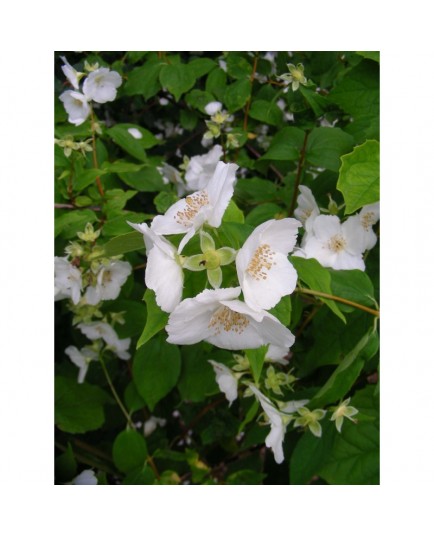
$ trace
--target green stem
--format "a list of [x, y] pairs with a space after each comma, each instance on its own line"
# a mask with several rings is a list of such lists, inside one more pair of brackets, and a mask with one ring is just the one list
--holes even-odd
[[300, 184], [302, 171], [304, 166], [306, 149], [309, 132], [306, 130], [302, 148], [300, 154], [300, 158], [299, 160], [294, 188], [289, 214], [290, 218], [293, 215], [295, 207], [298, 194], [298, 188]]
[[351, 301], [341, 297], [319, 291], [309, 289], [301, 288], [297, 288], [295, 291], [303, 294], [307, 294], [329, 299], [346, 304], [353, 307], [369, 313], [377, 317], [381, 316], [380, 315], [380, 311], [378, 310], [367, 307], [356, 302]]
[[112, 382], [106, 366], [102, 356], [102, 354], [99, 355], [99, 360], [101, 364], [103, 371], [109, 386], [116, 401], [118, 405], [125, 417], [129, 426], [133, 429], [135, 429], [134, 423], [133, 423], [129, 414], [122, 402]]

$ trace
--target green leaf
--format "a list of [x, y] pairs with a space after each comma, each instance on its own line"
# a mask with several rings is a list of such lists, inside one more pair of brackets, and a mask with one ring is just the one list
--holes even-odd
[[330, 269], [332, 294], [369, 307], [373, 307], [375, 305], [374, 290], [372, 283], [368, 275], [360, 270], [334, 270]]
[[247, 179], [240, 179], [236, 182], [235, 191], [236, 197], [245, 202], [263, 203], [263, 202], [276, 200], [278, 187], [273, 182], [263, 179], [254, 177]]
[[266, 354], [268, 349], [267, 345], [259, 347], [261, 348], [246, 350], [245, 352], [247, 357], [249, 361], [255, 383], [258, 383], [260, 378]]
[[216, 65], [215, 61], [209, 58], [204, 57], [202, 58], [198, 58], [194, 59], [188, 63], [188, 67], [196, 79], [202, 77], [213, 69]]
[[244, 222], [244, 214], [238, 207], [235, 202], [231, 199], [222, 219], [223, 222], [234, 222], [243, 224]]
[[61, 234], [64, 238], [75, 238], [78, 231], [83, 231], [86, 224], [95, 222], [98, 219], [94, 211], [86, 209], [80, 210], [68, 211], [55, 218], [55, 238]]
[[55, 459], [55, 469], [56, 481], [63, 482], [68, 482], [72, 480], [77, 474], [77, 463], [74, 456], [73, 450], [70, 443], [68, 443], [66, 451]]
[[218, 232], [223, 238], [229, 246], [235, 249], [239, 249], [240, 247], [251, 233], [254, 229], [250, 225], [242, 224], [234, 222], [225, 222], [221, 224]]
[[[355, 416], [360, 418], [359, 423], [344, 422], [341, 434], [336, 434], [334, 444], [327, 461], [317, 473], [330, 484], [346, 485], [370, 485], [379, 484], [379, 421], [378, 398], [375, 394], [375, 386], [368, 386], [361, 391], [357, 391], [351, 400], [351, 405], [357, 408], [360, 413]], [[375, 420], [363, 421], [362, 415], [370, 415]]]
[[[290, 260], [297, 272], [299, 279], [303, 281], [310, 289], [330, 294], [332, 294], [331, 285], [331, 276], [328, 270], [320, 265], [320, 263], [315, 259], [306, 259], [299, 257], [291, 256]], [[346, 324], [346, 319], [336, 304], [336, 302], [330, 299], [317, 296], [322, 301]]]
[[214, 100], [214, 99], [211, 93], [197, 89], [194, 89], [188, 93], [185, 98], [185, 102], [190, 106], [195, 109], [205, 113], [205, 106], [210, 102]]
[[138, 341], [137, 348], [138, 349], [144, 344], [148, 342], [153, 336], [164, 328], [167, 323], [168, 318], [168, 314], [160, 309], [156, 302], [154, 290], [146, 289], [144, 297], [147, 307], [147, 319], [145, 327]]
[[[116, 324], [116, 331], [120, 339], [135, 337], [141, 334], [147, 317], [146, 305], [142, 301], [138, 301], [131, 299], [123, 299], [119, 297], [117, 299], [104, 302], [102, 309], [103, 313], [121, 313], [125, 324]], [[144, 270], [139, 273], [143, 276]]]
[[135, 196], [137, 193], [136, 191], [130, 190], [125, 191], [118, 188], [114, 188], [116, 189], [106, 190], [105, 195], [106, 201], [105, 212], [110, 216], [112, 212], [116, 212], [115, 217], [124, 208], [129, 199]]
[[127, 128], [131, 128], [120, 125], [116, 125], [107, 130], [107, 133], [113, 141], [123, 149], [129, 154], [134, 157], [143, 162], [146, 162], [147, 159], [141, 140], [136, 139], [128, 132]]
[[244, 80], [239, 80], [231, 84], [226, 88], [224, 96], [224, 103], [230, 113], [234, 112], [241, 109], [246, 103], [250, 97], [251, 89], [251, 85], [248, 79], [242, 79]]
[[205, 354], [202, 344], [196, 344], [181, 348], [182, 356], [182, 368], [179, 380], [177, 386], [183, 401], [201, 402], [209, 396], [218, 393], [218, 388], [215, 379], [215, 375], [212, 367], [208, 361], [209, 355]]
[[156, 166], [147, 164], [138, 171], [126, 172], [119, 172], [119, 176], [124, 183], [133, 188], [141, 192], [157, 192], [163, 190], [165, 187], [162, 177]]
[[338, 171], [340, 166], [340, 156], [347, 153], [352, 149], [354, 142], [353, 137], [338, 128], [319, 127], [312, 130], [308, 137], [306, 148], [306, 160], [312, 165], [332, 170], [333, 171]]
[[357, 52], [357, 54], [367, 59], [373, 60], [374, 61], [378, 63], [380, 62], [380, 52], [378, 51], [364, 51], [360, 52]]
[[164, 65], [161, 69], [159, 77], [162, 87], [167, 89], [175, 98], [177, 102], [182, 94], [188, 91], [194, 86], [196, 79], [191, 68], [187, 65], [181, 63], [177, 64]]
[[262, 484], [264, 478], [268, 475], [249, 469], [245, 469], [233, 473], [229, 475], [226, 481], [226, 484], [233, 485], [257, 485]]
[[167, 343], [161, 338], [155, 338], [148, 342], [137, 351], [134, 357], [133, 366], [133, 379], [137, 389], [140, 394], [146, 402], [152, 412], [156, 404], [170, 392], [176, 384], [181, 370], [181, 362], [180, 353], [178, 347]]
[[86, 169], [73, 178], [73, 187], [75, 191], [79, 192], [83, 190], [96, 181], [96, 178], [101, 176], [106, 173], [104, 170], [91, 168], [92, 169]]
[[324, 112], [328, 105], [327, 99], [315, 91], [309, 88], [300, 85], [299, 89], [301, 93], [308, 103], [314, 112], [317, 117], [323, 116]]
[[270, 102], [262, 100], [254, 100], [249, 112], [249, 116], [255, 119], [264, 123], [272, 125], [277, 126], [281, 123], [283, 115], [282, 111], [274, 102]]
[[152, 469], [147, 465], [142, 468], [138, 468], [134, 469], [127, 474], [123, 480], [121, 484], [128, 485], [150, 485], [155, 483], [159, 483], [159, 481], [156, 482], [156, 478], [154, 473]]
[[186, 109], [180, 111], [180, 123], [183, 128], [190, 131], [194, 129], [196, 127], [198, 120], [198, 116], [195, 112], [191, 110]]
[[268, 150], [261, 158], [261, 160], [273, 160], [286, 161], [297, 160], [300, 155], [300, 151], [304, 141], [305, 134], [301, 129], [294, 127], [285, 127], [278, 132], [274, 137]]
[[159, 213], [164, 214], [173, 204], [179, 200], [178, 196], [174, 192], [170, 191], [161, 191], [154, 199], [154, 204], [156, 208]]
[[237, 53], [229, 52], [226, 58], [227, 69], [227, 73], [232, 77], [236, 79], [249, 79], [251, 75], [252, 71], [252, 65], [244, 57]]
[[146, 101], [157, 94], [161, 87], [159, 80], [160, 71], [164, 64], [164, 63], [157, 61], [149, 61], [142, 66], [134, 69], [128, 74], [128, 79], [124, 87], [125, 94], [130, 96], [135, 95], [143, 95]]
[[208, 75], [205, 88], [207, 92], [212, 93], [217, 100], [223, 101], [226, 88], [227, 77], [225, 72], [221, 68], [216, 68]]
[[329, 100], [337, 104], [346, 112], [352, 116], [354, 120], [346, 129], [349, 133], [353, 134], [357, 142], [360, 143], [370, 138], [379, 139], [379, 67], [378, 63], [368, 60], [364, 60], [353, 68], [337, 83], [328, 96]]
[[283, 296], [277, 305], [269, 310], [269, 313], [276, 317], [283, 325], [288, 326], [291, 320], [291, 315], [292, 309], [291, 296]]
[[127, 386], [124, 393], [124, 401], [126, 406], [130, 413], [137, 411], [145, 407], [146, 403], [140, 395], [134, 383], [135, 382], [130, 382]]
[[135, 172], [139, 171], [143, 168], [143, 164], [138, 164], [126, 161], [127, 160], [119, 159], [113, 162], [104, 161], [101, 168], [107, 172], [112, 173], [116, 173]]
[[103, 229], [103, 237], [109, 237], [123, 235], [131, 231], [131, 226], [127, 222], [137, 223], [141, 223], [146, 219], [152, 218], [152, 216], [141, 213], [129, 211], [122, 211], [118, 215], [114, 215], [118, 213], [111, 213], [109, 219], [105, 223]]
[[117, 468], [124, 473], [127, 473], [135, 469], [142, 468], [146, 460], [147, 454], [147, 446], [144, 436], [135, 430], [128, 429], [123, 431], [118, 434], [114, 442], [112, 452], [113, 460]]
[[310, 403], [313, 407], [322, 407], [328, 404], [333, 403], [345, 397], [358, 377], [364, 365], [364, 361], [361, 355], [361, 353], [369, 341], [373, 334], [372, 328], [362, 337], [356, 345], [345, 357], [332, 374], [324, 385], [312, 399]]
[[105, 419], [103, 405], [111, 400], [107, 393], [99, 387], [88, 383], [78, 384], [75, 379], [58, 376], [55, 379], [55, 424], [62, 431], [75, 434], [99, 429], [104, 423]]
[[285, 215], [282, 211], [282, 207], [274, 203], [265, 203], [255, 207], [250, 211], [246, 217], [246, 223], [255, 227], [271, 219], [278, 219]]
[[350, 153], [345, 155], [341, 158], [342, 162], [339, 172], [339, 178], [337, 184], [337, 189], [342, 192], [346, 205], [345, 210], [345, 214], [350, 214], [363, 206], [377, 202], [379, 199], [379, 143], [375, 140], [369, 140], [357, 147]]
[[329, 421], [324, 420], [321, 422], [322, 434], [321, 438], [317, 438], [311, 432], [305, 432], [298, 441], [291, 456], [290, 463], [290, 483], [293, 485], [301, 485], [306, 484], [316, 475], [330, 455], [330, 451], [332, 447], [337, 433], [333, 424]]
[[145, 248], [143, 234], [137, 231], [133, 231], [123, 235], [115, 237], [108, 241], [104, 246], [104, 254], [108, 257], [112, 257], [133, 251], [141, 250]]

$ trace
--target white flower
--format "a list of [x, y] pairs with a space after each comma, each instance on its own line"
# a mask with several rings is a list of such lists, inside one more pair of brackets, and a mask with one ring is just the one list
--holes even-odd
[[128, 128], [127, 130], [130, 135], [134, 138], [137, 139], [141, 139], [143, 138], [143, 134], [136, 128]]
[[267, 416], [271, 425], [271, 430], [265, 440], [265, 445], [272, 449], [276, 463], [280, 464], [284, 461], [283, 444], [284, 438], [287, 426], [291, 419], [291, 417], [283, 415], [271, 402], [268, 398], [259, 391], [254, 385], [250, 384], [249, 387], [260, 403], [263, 410]]
[[72, 480], [71, 484], [78, 485], [97, 485], [98, 481], [96, 476], [93, 470], [84, 470]]
[[71, 298], [75, 306], [79, 302], [81, 295], [82, 284], [81, 271], [69, 262], [66, 257], [55, 257], [55, 301], [66, 298]]
[[157, 426], [164, 427], [166, 424], [166, 419], [159, 418], [154, 416], [152, 416], [147, 420], [146, 420], [143, 426], [144, 436], [147, 437], [151, 435], [155, 430]]
[[158, 235], [173, 234], [185, 234], [178, 247], [179, 254], [190, 239], [205, 222], [212, 227], [219, 227], [224, 213], [233, 194], [236, 179], [235, 173], [238, 168], [237, 164], [227, 164], [219, 162], [211, 179], [205, 188], [196, 192], [177, 202], [168, 209], [164, 215], [155, 216], [150, 228]]
[[237, 389], [238, 385], [238, 381], [236, 375], [228, 367], [223, 364], [216, 362], [212, 360], [207, 360], [213, 367], [214, 371], [216, 375], [216, 381], [219, 387], [220, 391], [224, 393], [226, 398], [229, 401], [229, 407], [236, 398], [237, 398], [238, 394]]
[[83, 383], [90, 363], [92, 361], [98, 360], [98, 354], [90, 348], [85, 347], [80, 350], [74, 346], [68, 346], [65, 350], [65, 352], [69, 357], [72, 362], [79, 368], [78, 383]]
[[87, 99], [83, 94], [77, 91], [68, 90], [63, 93], [58, 98], [63, 102], [65, 109], [68, 114], [68, 121], [73, 124], [77, 126], [81, 125], [87, 118], [89, 116], [91, 109]]
[[284, 346], [282, 347], [270, 344], [270, 345], [265, 356], [265, 360], [284, 365], [288, 365], [288, 359], [289, 347]]
[[176, 248], [166, 239], [158, 235], [144, 223], [140, 224], [135, 224], [128, 222], [132, 227], [143, 234], [147, 252], [147, 262], [145, 274], [145, 285], [156, 293], [156, 302], [163, 311], [168, 312], [172, 312], [181, 301], [184, 277], [182, 268]]
[[114, 330], [109, 324], [99, 321], [86, 323], [81, 323], [77, 326], [83, 334], [91, 340], [103, 339], [109, 348], [117, 354], [120, 359], [127, 360], [131, 357], [128, 351], [131, 342], [131, 338], [120, 339]]
[[212, 177], [215, 171], [217, 165], [223, 155], [223, 151], [221, 145], [215, 145], [209, 152], [203, 155], [195, 156], [191, 158], [186, 169], [185, 179], [188, 191], [197, 191], [205, 188]]
[[222, 110], [222, 103], [218, 101], [211, 101], [213, 102], [209, 102], [204, 108], [206, 113], [211, 116], [218, 112]]
[[76, 90], [80, 89], [79, 88], [79, 79], [81, 74], [84, 74], [77, 71], [72, 67], [64, 56], [61, 56], [61, 58], [64, 63], [64, 64], [61, 68], [65, 76], [74, 88]]
[[87, 98], [98, 103], [102, 103], [111, 102], [115, 100], [117, 92], [117, 88], [122, 84], [122, 77], [115, 71], [111, 71], [107, 68], [99, 68], [88, 75], [83, 84], [83, 91]]
[[292, 333], [273, 316], [265, 311], [254, 311], [247, 304], [236, 299], [240, 294], [242, 288], [238, 287], [203, 291], [194, 298], [189, 298], [182, 301], [170, 315], [166, 330], [169, 335], [167, 342], [174, 344], [194, 344], [203, 340], [208, 342], [220, 348], [234, 350], [258, 348], [263, 345], [270, 344], [291, 347], [295, 339]]
[[102, 300], [109, 300], [116, 299], [119, 295], [122, 286], [125, 282], [132, 271], [132, 267], [128, 262], [122, 261], [112, 261], [107, 265], [102, 265], [98, 273], [96, 286], [89, 286], [86, 291], [85, 297], [88, 304], [92, 305], [96, 305]]
[[290, 63], [287, 65], [289, 72], [277, 77], [278, 78], [283, 80], [288, 83], [292, 83], [292, 90], [295, 91], [298, 89], [300, 84], [307, 85], [307, 80], [304, 74], [304, 66], [300, 63], [296, 66]]
[[179, 172], [176, 168], [166, 163], [161, 167], [156, 168], [160, 173], [162, 175], [163, 183], [167, 184], [171, 183], [175, 185], [177, 189], [177, 195], [180, 197], [184, 195], [187, 192], [186, 185]]
[[299, 186], [300, 193], [297, 198], [297, 207], [294, 211], [294, 215], [303, 225], [305, 229], [309, 232], [311, 229], [312, 224], [315, 218], [320, 215], [320, 211], [312, 192], [309, 188], [303, 185]]
[[283, 296], [291, 294], [295, 288], [297, 280], [297, 273], [287, 258], [288, 253], [293, 249], [296, 242], [299, 222], [292, 218], [287, 218], [279, 220], [270, 220], [260, 225], [253, 231], [237, 254], [236, 265], [238, 277], [245, 301], [254, 310], [269, 309], [277, 304]]
[[362, 238], [362, 249], [363, 251], [372, 249], [375, 245], [377, 241], [377, 237], [372, 227], [379, 219], [379, 203], [364, 206], [361, 211], [357, 214], [348, 218], [348, 221], [358, 224], [354, 227], [359, 230]]
[[337, 216], [327, 215], [320, 215], [313, 221], [311, 232], [306, 233], [303, 247], [292, 255], [308, 258], [316, 258], [323, 267], [330, 267], [337, 270], [348, 269], [356, 269], [365, 270], [365, 265], [362, 257], [363, 247], [363, 237], [360, 231], [360, 227], [357, 221], [349, 219], [342, 224]]

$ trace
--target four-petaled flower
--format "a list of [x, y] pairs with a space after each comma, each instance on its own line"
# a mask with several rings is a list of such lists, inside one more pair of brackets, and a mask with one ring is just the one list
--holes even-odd
[[119, 295], [122, 286], [125, 282], [132, 271], [132, 267], [128, 262], [122, 261], [110, 261], [108, 265], [102, 265], [99, 270], [97, 277], [97, 282], [95, 286], [89, 286], [86, 290], [85, 298], [88, 304], [95, 305], [104, 300], [109, 300], [116, 299]]
[[358, 413], [357, 409], [349, 405], [350, 397], [339, 404], [339, 406], [333, 407], [334, 411], [331, 417], [331, 421], [335, 421], [336, 429], [337, 427], [338, 432], [341, 432], [343, 421], [345, 417], [353, 422], [357, 422], [352, 417]]
[[122, 84], [122, 77], [115, 71], [111, 71], [107, 68], [102, 67], [90, 73], [83, 82], [83, 92], [88, 100], [92, 100], [98, 103], [102, 103], [111, 102], [115, 100], [117, 92], [117, 88]]
[[220, 348], [234, 350], [258, 348], [267, 344], [290, 347], [295, 341], [294, 335], [273, 316], [265, 311], [256, 311], [252, 309], [245, 303], [237, 299], [241, 292], [241, 287], [210, 290], [205, 290], [195, 297], [183, 300], [170, 315], [166, 330], [169, 335], [167, 342], [174, 344], [194, 344], [201, 341], [206, 341]]
[[295, 251], [294, 256], [300, 256], [306, 258], [316, 258], [322, 266], [340, 270], [358, 269], [364, 271], [365, 265], [362, 255], [363, 251], [363, 236], [360, 231], [360, 226], [357, 220], [349, 218], [342, 224], [337, 216], [329, 215], [320, 215], [312, 222], [311, 232], [306, 233], [304, 239], [302, 248]]
[[196, 192], [177, 202], [168, 209], [164, 215], [155, 216], [150, 228], [158, 235], [185, 234], [178, 247], [179, 253], [200, 227], [205, 223], [213, 227], [219, 227], [224, 213], [232, 197], [236, 180], [235, 173], [238, 168], [237, 164], [227, 164], [219, 162], [212, 177], [205, 188]]
[[87, 97], [78, 91], [71, 90], [67, 90], [58, 97], [63, 102], [65, 109], [68, 114], [68, 118], [69, 122], [77, 126], [81, 125], [87, 119], [90, 114], [91, 110]]
[[237, 254], [236, 265], [239, 282], [242, 289], [245, 301], [251, 308], [256, 310], [269, 309], [276, 305], [283, 296], [291, 294], [295, 288], [297, 280], [297, 273], [287, 257], [289, 252], [293, 250], [297, 237], [297, 231], [301, 224], [292, 217], [279, 220], [270, 220], [260, 225], [253, 231]]

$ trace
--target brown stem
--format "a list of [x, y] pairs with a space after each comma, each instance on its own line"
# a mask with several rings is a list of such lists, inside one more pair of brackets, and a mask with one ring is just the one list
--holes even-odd
[[[251, 103], [251, 94], [246, 104], [244, 117], [243, 126], [243, 130], [247, 132], [248, 120], [248, 115]], [[252, 90], [253, 83], [257, 68], [258, 58], [258, 54], [256, 54], [254, 60], [254, 62], [252, 71], [249, 82], [250, 81], [251, 88]]]
[[301, 288], [297, 288], [295, 291], [304, 294], [308, 294], [333, 300], [334, 301], [340, 302], [369, 313], [377, 317], [381, 316], [380, 315], [380, 311], [378, 310], [367, 307], [356, 302], [351, 301], [341, 297], [319, 291], [309, 289]]
[[298, 189], [305, 160], [305, 156], [307, 143], [309, 133], [310, 132], [306, 131], [302, 148], [300, 154], [300, 158], [298, 164], [297, 172], [294, 187], [293, 195], [289, 212], [289, 216], [292, 217], [295, 207], [298, 193]]
[[88, 209], [96, 211], [101, 211], [101, 208], [97, 206], [92, 206], [78, 207], [73, 204], [69, 204], [55, 203], [53, 208], [60, 209], [79, 209], [77, 210], [84, 209]]
[[[270, 169], [274, 172], [282, 183], [284, 182], [284, 177], [280, 172], [274, 165], [270, 165]], [[246, 147], [252, 154], [258, 158], [262, 157], [261, 156], [261, 154], [255, 149], [251, 146], [250, 145], [246, 145]]]
[[311, 312], [306, 318], [302, 324], [298, 329], [295, 335], [296, 338], [298, 338], [307, 326], [313, 319], [321, 307], [315, 307]]

